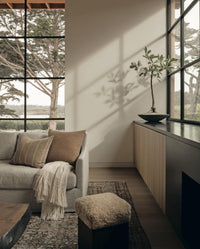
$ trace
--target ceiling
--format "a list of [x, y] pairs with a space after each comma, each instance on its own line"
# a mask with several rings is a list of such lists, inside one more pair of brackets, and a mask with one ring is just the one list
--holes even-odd
[[[65, 0], [27, 0], [27, 8], [30, 9], [64, 9], [65, 7]], [[8, 10], [9, 9], [24, 9], [24, 6], [25, 0], [1, 0], [0, 3], [0, 9]]]

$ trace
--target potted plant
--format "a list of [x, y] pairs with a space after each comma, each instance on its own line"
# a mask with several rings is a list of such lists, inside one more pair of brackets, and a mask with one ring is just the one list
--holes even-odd
[[148, 50], [146, 46], [144, 49], [144, 53], [143, 57], [145, 58], [147, 65], [143, 66], [140, 60], [136, 62], [131, 62], [130, 69], [135, 69], [138, 73], [139, 77], [149, 77], [150, 81], [150, 87], [151, 91], [152, 103], [151, 110], [146, 114], [139, 114], [139, 116], [148, 121], [152, 122], [156, 122], [168, 116], [167, 114], [160, 114], [156, 112], [155, 102], [153, 86], [153, 79], [161, 80], [161, 77], [164, 70], [168, 72], [170, 72], [173, 67], [171, 63], [176, 61], [178, 59], [172, 58], [166, 58], [162, 55], [155, 55], [149, 50]]

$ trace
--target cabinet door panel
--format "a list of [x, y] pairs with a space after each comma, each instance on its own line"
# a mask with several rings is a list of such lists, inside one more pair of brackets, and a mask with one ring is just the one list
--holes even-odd
[[166, 175], [166, 136], [154, 131], [141, 126], [134, 123], [134, 149], [135, 163], [138, 170], [147, 185], [152, 193], [157, 202], [165, 214], [165, 189], [166, 179], [165, 181]]

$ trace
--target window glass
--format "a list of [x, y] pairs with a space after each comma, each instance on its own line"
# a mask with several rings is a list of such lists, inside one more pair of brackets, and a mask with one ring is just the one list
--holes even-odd
[[186, 64], [190, 62], [199, 58], [200, 56], [200, 16], [199, 18], [200, 12], [200, 3], [198, 2], [187, 14], [184, 18], [184, 63]]
[[27, 130], [48, 130], [48, 128], [55, 124], [57, 130], [64, 130], [65, 126], [64, 120], [27, 120]]
[[24, 129], [24, 120], [18, 120], [12, 119], [14, 120], [0, 120], [0, 130], [16, 131], [23, 131]]
[[0, 37], [12, 36], [15, 37], [20, 36], [24, 36], [24, 10], [1, 10], [0, 13]]
[[1, 78], [12, 77], [12, 78], [17, 77], [24, 77], [24, 40], [22, 39], [0, 39], [0, 76]]
[[27, 96], [28, 94], [27, 103], [27, 118], [64, 118], [65, 113], [64, 108], [64, 80], [62, 79], [51, 79], [45, 80], [38, 79], [34, 80], [28, 80], [27, 89]]
[[[171, 12], [171, 20], [172, 22], [178, 19], [178, 21], [174, 27], [168, 34], [168, 45], [170, 56], [179, 60], [172, 65], [175, 67], [176, 73], [173, 71], [169, 78], [168, 84], [170, 84], [170, 92], [168, 92], [169, 96], [170, 103], [168, 103], [168, 107], [170, 110], [170, 117], [176, 119], [184, 121], [196, 121], [200, 122], [200, 1], [192, 0], [188, 0], [180, 1], [170, 0]], [[183, 9], [181, 14], [178, 8], [180, 8], [180, 3], [183, 3]], [[183, 94], [183, 98], [181, 99], [182, 94]]]
[[24, 118], [24, 83], [17, 80], [0, 80], [0, 118]]
[[[64, 99], [65, 55], [65, 5], [64, 1], [59, 3], [55, 2], [44, 2], [27, 0], [27, 6], [24, 5], [25, 1], [21, 0], [11, 4], [8, 2], [4, 3], [0, 3], [0, 121], [1, 119], [0, 129], [22, 130], [24, 129], [64, 129], [64, 119], [65, 115], [64, 108], [65, 99]], [[6, 119], [8, 118], [9, 126]]]
[[47, 36], [64, 36], [65, 34], [65, 11], [63, 10], [27, 10], [27, 35], [30, 36], [42, 36], [40, 37]]
[[184, 10], [194, 1], [192, 0], [184, 0]]
[[171, 23], [171, 27], [175, 22], [180, 16], [180, 0], [172, 0], [171, 3], [171, 19], [170, 17]]
[[185, 116], [183, 117], [187, 120], [191, 120], [200, 121], [200, 62], [190, 67], [185, 69], [184, 74], [185, 83], [184, 86], [184, 110]]
[[62, 77], [64, 76], [65, 64], [65, 42], [64, 38], [54, 38], [50, 39], [44, 38], [32, 38], [27, 40], [27, 77]]
[[181, 107], [180, 92], [180, 88], [181, 90], [180, 83], [180, 73], [176, 73], [170, 77], [170, 82], [171, 94], [170, 110], [171, 118], [181, 119], [180, 118], [181, 110], [180, 105]]
[[177, 61], [172, 63], [173, 69], [174, 70], [175, 70], [180, 67], [180, 23], [178, 23], [172, 30], [170, 34], [170, 43], [171, 53], [171, 57], [176, 58], [177, 60]]

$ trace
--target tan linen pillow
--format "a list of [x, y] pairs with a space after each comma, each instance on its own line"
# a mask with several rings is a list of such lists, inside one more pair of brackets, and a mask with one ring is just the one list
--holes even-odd
[[49, 132], [49, 136], [54, 136], [54, 138], [47, 157], [47, 162], [56, 161], [65, 161], [71, 164], [74, 164], [80, 152], [81, 147], [83, 140], [85, 132], [84, 130], [80, 131], [72, 132], [66, 132], [51, 130], [50, 128]]
[[19, 134], [19, 136], [17, 142], [17, 146], [16, 151], [13, 157], [10, 162], [13, 164], [19, 164], [32, 166], [38, 168], [40, 168], [44, 166], [49, 149], [53, 139], [53, 136], [40, 139], [33, 139], [23, 134]]

